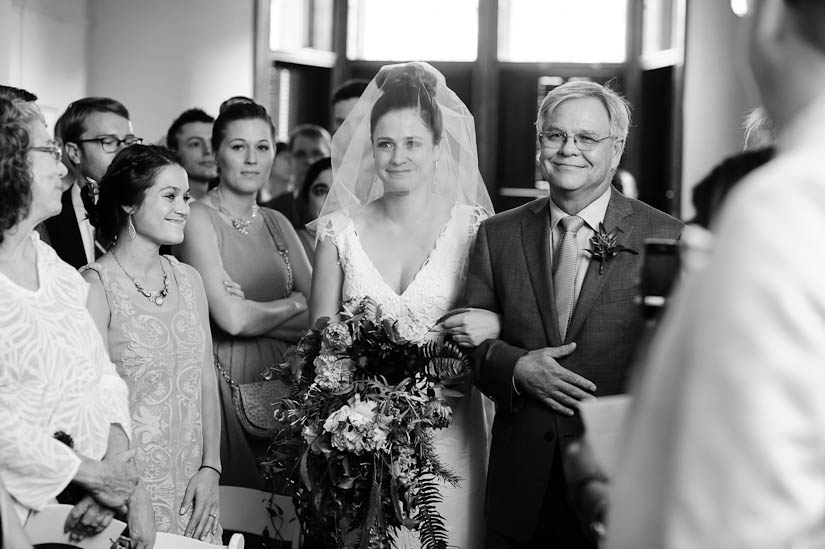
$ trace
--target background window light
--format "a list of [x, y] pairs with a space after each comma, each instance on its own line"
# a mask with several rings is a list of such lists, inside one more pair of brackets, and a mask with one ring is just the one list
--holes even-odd
[[477, 59], [478, 41], [478, 0], [350, 0], [348, 4], [348, 34], [347, 55], [348, 59], [399, 61], [417, 60], [434, 61], [473, 61]]
[[500, 61], [521, 62], [598, 63], [623, 63], [626, 59], [628, 0], [514, 0], [513, 0], [499, 0], [499, 32], [498, 57]]

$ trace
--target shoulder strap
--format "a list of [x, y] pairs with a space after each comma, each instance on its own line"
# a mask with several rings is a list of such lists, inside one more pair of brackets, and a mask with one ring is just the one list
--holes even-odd
[[288, 248], [286, 244], [281, 230], [274, 218], [275, 216], [274, 212], [268, 212], [266, 208], [260, 210], [265, 224], [276, 245], [279, 254], [284, 262], [287, 276], [287, 282], [283, 298], [287, 297], [292, 293], [294, 285], [293, 273], [289, 257]]
[[286, 246], [282, 231], [278, 224], [274, 218], [274, 214], [261, 209], [263, 220], [279, 251], [287, 250], [287, 246]]

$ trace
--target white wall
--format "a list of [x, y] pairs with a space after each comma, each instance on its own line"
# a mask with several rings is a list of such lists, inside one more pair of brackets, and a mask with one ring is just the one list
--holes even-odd
[[758, 94], [746, 63], [747, 20], [736, 17], [732, 12], [728, 0], [688, 0], [685, 68], [682, 190], [683, 218], [688, 219], [693, 216], [691, 194], [693, 186], [724, 158], [742, 150], [743, 142], [742, 120], [745, 112], [759, 104]]
[[136, 134], [153, 143], [163, 137], [174, 118], [187, 108], [198, 107], [215, 116], [221, 101], [233, 95], [253, 95], [254, 0], [88, 0], [90, 12], [88, 71], [88, 95], [113, 97], [124, 103], [130, 111]]
[[71, 101], [86, 94], [87, 67], [86, 60], [86, 35], [88, 27], [88, 0], [0, 0], [0, 82], [32, 91], [40, 97], [39, 102], [51, 129], [55, 120]]

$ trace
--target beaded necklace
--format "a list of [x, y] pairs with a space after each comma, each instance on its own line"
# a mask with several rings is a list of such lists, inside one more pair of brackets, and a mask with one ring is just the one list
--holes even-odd
[[223, 206], [222, 193], [220, 186], [213, 196], [213, 201], [219, 212], [220, 212], [230, 219], [232, 225], [240, 234], [247, 235], [249, 232], [249, 228], [257, 216], [258, 212], [258, 208], [257, 204], [252, 204], [251, 215], [248, 217], [236, 217]]
[[121, 263], [114, 252], [112, 251], [112, 256], [116, 262], [127, 276], [133, 283], [139, 293], [148, 299], [152, 303], [158, 306], [162, 306], [169, 291], [168, 276], [163, 266], [163, 261], [160, 259], [160, 266], [163, 273], [163, 288], [158, 292], [152, 292], [142, 287], [135, 278], [131, 276]]

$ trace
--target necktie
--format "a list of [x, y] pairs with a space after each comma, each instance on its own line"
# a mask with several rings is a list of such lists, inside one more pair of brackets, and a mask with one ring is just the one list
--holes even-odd
[[576, 236], [577, 231], [583, 226], [584, 220], [577, 216], [568, 216], [561, 219], [560, 223], [564, 232], [556, 253], [553, 268], [553, 280], [556, 311], [561, 340], [565, 340], [567, 328], [574, 305], [575, 287], [579, 253], [579, 248]]

